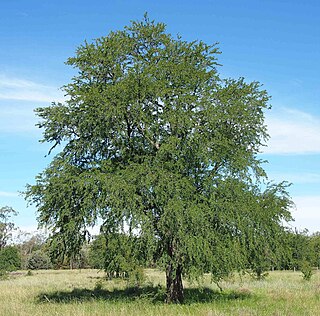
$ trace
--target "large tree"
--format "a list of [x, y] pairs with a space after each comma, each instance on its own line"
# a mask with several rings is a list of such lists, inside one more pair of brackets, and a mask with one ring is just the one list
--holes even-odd
[[67, 101], [35, 110], [41, 119], [39, 127], [43, 129], [43, 141], [52, 143], [52, 149], [59, 145], [63, 148], [54, 158], [52, 162], [36, 179], [36, 184], [27, 186], [27, 199], [38, 207], [39, 223], [52, 228], [54, 245], [58, 251], [69, 253], [77, 252], [88, 235], [87, 228], [101, 221], [106, 236], [119, 233], [139, 235], [156, 262], [166, 269], [167, 302], [183, 302], [183, 276], [196, 277], [211, 271], [214, 280], [218, 280], [232, 271], [248, 266], [248, 246], [253, 247], [255, 238], [268, 243], [273, 232], [280, 233], [282, 220], [291, 218], [288, 209], [290, 202], [282, 185], [274, 186], [272, 192], [267, 188], [268, 197], [262, 192], [264, 172], [257, 154], [268, 137], [264, 120], [264, 111], [269, 108], [267, 94], [257, 82], [246, 83], [244, 79], [220, 79], [217, 69], [218, 47], [199, 41], [188, 42], [167, 33], [164, 24], [151, 21], [146, 17], [141, 21], [133, 22], [122, 30], [114, 32], [91, 43], [86, 42], [77, 49], [75, 56], [66, 62], [78, 70], [78, 74], [64, 88]]

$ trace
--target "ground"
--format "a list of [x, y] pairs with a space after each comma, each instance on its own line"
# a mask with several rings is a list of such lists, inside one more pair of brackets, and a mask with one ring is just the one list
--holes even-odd
[[11, 275], [9, 279], [0, 281], [0, 315], [6, 316], [87, 315], [159, 315], [163, 316], [178, 315], [202, 315], [206, 316], [225, 315], [305, 315], [320, 315], [320, 272], [316, 272], [310, 281], [303, 281], [301, 272], [271, 272], [265, 281], [252, 280], [249, 276], [235, 276], [227, 281], [221, 283], [224, 290], [220, 292], [216, 285], [210, 283], [208, 277], [204, 278], [202, 286], [185, 283], [185, 290], [186, 300], [184, 305], [167, 305], [163, 303], [165, 276], [161, 271], [148, 269], [146, 273], [146, 280], [144, 286], [138, 289], [124, 281], [117, 280], [109, 281], [105, 279], [103, 271], [93, 270], [62, 270], [34, 271], [29, 276], [26, 271], [19, 271]]

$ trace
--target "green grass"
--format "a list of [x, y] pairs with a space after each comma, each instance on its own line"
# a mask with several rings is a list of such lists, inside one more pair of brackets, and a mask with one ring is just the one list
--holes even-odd
[[24, 315], [28, 316], [63, 315], [159, 315], [163, 316], [172, 315], [203, 315], [207, 316], [224, 315], [320, 315], [320, 272], [315, 274], [309, 282], [302, 280], [301, 273], [297, 272], [271, 272], [265, 281], [256, 281], [247, 276], [242, 278], [236, 277], [222, 283], [223, 292], [205, 279], [201, 287], [185, 283], [185, 303], [181, 305], [167, 305], [163, 303], [164, 295], [164, 275], [159, 270], [146, 270], [147, 280], [145, 285], [139, 289], [129, 286], [126, 282], [118, 280], [108, 281], [104, 279], [104, 273], [96, 270], [59, 270], [37, 271], [28, 276], [25, 270], [11, 275], [9, 279], [0, 281], [0, 316], [17, 316]]

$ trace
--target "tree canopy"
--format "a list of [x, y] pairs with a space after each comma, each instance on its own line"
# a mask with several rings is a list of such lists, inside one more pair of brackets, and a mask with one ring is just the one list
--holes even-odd
[[167, 302], [183, 302], [183, 276], [198, 278], [205, 272], [212, 272], [213, 280], [218, 281], [232, 271], [248, 267], [250, 258], [255, 252], [257, 239], [259, 246], [271, 244], [279, 245], [283, 221], [290, 220], [290, 200], [284, 184], [265, 184], [265, 174], [257, 155], [268, 138], [264, 117], [265, 110], [269, 109], [269, 97], [258, 82], [247, 83], [244, 79], [222, 79], [219, 75], [217, 58], [219, 51], [216, 44], [209, 45], [201, 41], [188, 42], [167, 33], [164, 24], [151, 21], [146, 17], [141, 21], [133, 22], [122, 30], [113, 32], [90, 43], [86, 42], [78, 48], [74, 57], [68, 59], [67, 63], [78, 70], [78, 74], [64, 88], [67, 101], [35, 110], [41, 120], [38, 126], [43, 129], [43, 142], [52, 142], [52, 150], [59, 144], [63, 147], [44, 171], [37, 176], [36, 184], [27, 186], [26, 198], [37, 206], [39, 223], [51, 228], [53, 242], [58, 252], [70, 253], [77, 252], [88, 235], [88, 228], [100, 222], [106, 237], [120, 233], [137, 236], [147, 245], [148, 253], [157, 264], [166, 270]]

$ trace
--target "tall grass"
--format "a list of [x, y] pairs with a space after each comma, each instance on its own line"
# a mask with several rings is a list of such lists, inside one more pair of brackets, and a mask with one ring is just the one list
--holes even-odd
[[37, 271], [28, 276], [26, 270], [13, 274], [6, 280], [0, 281], [0, 315], [9, 316], [30, 315], [34, 316], [57, 315], [150, 315], [203, 315], [207, 316], [226, 315], [320, 315], [320, 273], [316, 273], [309, 282], [303, 280], [300, 272], [271, 272], [266, 280], [262, 281], [253, 280], [248, 276], [239, 277], [235, 276], [220, 284], [225, 291], [220, 292], [217, 286], [209, 282], [209, 278], [205, 278], [201, 286], [185, 283], [185, 292], [186, 300], [184, 305], [167, 305], [163, 303], [164, 295], [164, 276], [162, 272], [150, 269], [146, 271], [147, 279], [145, 285], [140, 288], [132, 287], [124, 281], [117, 280], [109, 281], [104, 278], [104, 273], [96, 270], [60, 270]]

